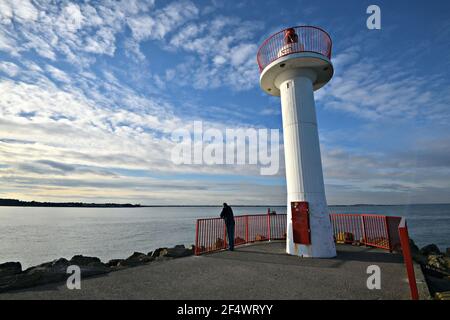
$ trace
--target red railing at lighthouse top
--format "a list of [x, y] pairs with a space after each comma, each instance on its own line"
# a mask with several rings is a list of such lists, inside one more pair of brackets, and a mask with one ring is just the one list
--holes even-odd
[[286, 40], [286, 32], [289, 28], [276, 33], [266, 39], [260, 47], [257, 54], [257, 60], [259, 67], [261, 73], [264, 69], [264, 68], [277, 59], [290, 54], [305, 52], [311, 52], [321, 54], [331, 60], [332, 42], [328, 33], [319, 27], [309, 26], [297, 26], [291, 28], [294, 29], [296, 35], [294, 40]]

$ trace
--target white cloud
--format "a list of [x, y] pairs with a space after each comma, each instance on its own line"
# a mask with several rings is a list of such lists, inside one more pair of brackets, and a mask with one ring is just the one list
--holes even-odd
[[53, 78], [59, 81], [66, 83], [70, 83], [71, 81], [70, 77], [64, 72], [61, 70], [51, 65], [47, 65], [46, 68], [46, 69], [50, 74]]
[[[156, 172], [173, 175], [177, 173], [258, 175], [259, 168], [255, 166], [248, 167], [236, 166], [176, 166], [170, 160], [170, 151], [176, 143], [170, 140], [170, 131], [193, 125], [174, 115], [173, 106], [156, 98], [142, 95], [119, 81], [112, 70], [105, 69], [98, 75], [85, 71], [72, 75], [52, 65], [46, 64], [42, 68], [34, 62], [23, 60], [24, 67], [16, 80], [0, 79], [0, 167], [0, 179], [7, 189], [0, 188], [2, 196], [41, 199], [62, 199], [66, 198], [89, 199], [94, 195], [99, 199], [136, 199], [164, 203], [183, 190], [185, 196], [177, 198], [189, 200], [202, 198], [207, 203], [221, 192], [211, 182], [209, 190], [192, 188], [192, 183], [174, 180], [167, 181], [146, 176]], [[205, 127], [226, 128], [223, 123], [205, 123]], [[248, 194], [241, 196], [242, 201], [253, 198], [250, 189]], [[135, 178], [133, 171], [143, 172]], [[50, 79], [61, 81], [60, 85]], [[124, 169], [123, 173], [116, 172]]]
[[[402, 66], [384, 61], [375, 59], [361, 57], [356, 47], [352, 47], [332, 59], [336, 67], [335, 75], [329, 84], [316, 93], [316, 98], [327, 108], [343, 111], [368, 120], [389, 119], [426, 119], [431, 120], [437, 111], [443, 111], [441, 106], [450, 104], [448, 96], [436, 94], [435, 85], [445, 87], [445, 83], [438, 78], [432, 80], [415, 74], [413, 70], [406, 71]], [[450, 112], [447, 110], [441, 113], [441, 120], [446, 121], [450, 116]]]
[[[59, 53], [71, 63], [86, 66], [93, 63], [94, 59], [84, 56], [83, 53], [114, 55], [116, 47], [116, 34], [124, 31], [127, 17], [131, 17], [146, 13], [151, 9], [155, 1], [101, 1], [94, 6], [89, 3], [62, 2], [50, 3], [37, 1], [35, 6], [28, 1], [1, 1], [0, 20], [4, 29], [0, 31], [0, 50], [16, 54], [34, 49], [40, 56], [54, 61]], [[20, 39], [21, 43], [19, 50], [15, 45], [15, 41]]]
[[5, 73], [6, 74], [11, 77], [15, 77], [20, 71], [20, 68], [15, 64], [11, 62], [5, 61], [0, 61], [0, 71]]
[[12, 0], [3, 0], [0, 4], [0, 22], [4, 24], [10, 24], [13, 18], [18, 20], [24, 23], [28, 22], [32, 22], [36, 20], [38, 16], [38, 10], [34, 6], [29, 0], [22, 0], [18, 1]]
[[246, 90], [258, 85], [258, 72], [255, 61], [257, 46], [253, 41], [255, 33], [262, 28], [262, 24], [257, 22], [242, 21], [237, 18], [219, 16], [205, 22], [188, 24], [170, 38], [170, 42], [164, 47], [168, 50], [183, 50], [194, 55], [174, 68], [178, 80], [181, 85], [193, 87], [197, 89], [204, 89], [215, 88], [225, 85], [237, 90]]

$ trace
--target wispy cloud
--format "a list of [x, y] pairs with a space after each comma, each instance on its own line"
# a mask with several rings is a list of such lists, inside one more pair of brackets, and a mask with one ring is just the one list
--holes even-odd
[[418, 75], [415, 70], [408, 65], [402, 65], [394, 61], [385, 60], [384, 57], [378, 58], [370, 58], [362, 56], [359, 48], [354, 46], [339, 54], [333, 59], [336, 70], [335, 75], [330, 84], [317, 93], [317, 97], [323, 104], [327, 108], [343, 111], [368, 120], [391, 119], [420, 119], [437, 120], [437, 113], [442, 121], [447, 121], [450, 116], [450, 111], [446, 108], [450, 103], [450, 97], [441, 94], [446, 88], [450, 88], [450, 83], [441, 76], [437, 75], [431, 78], [427, 75]]

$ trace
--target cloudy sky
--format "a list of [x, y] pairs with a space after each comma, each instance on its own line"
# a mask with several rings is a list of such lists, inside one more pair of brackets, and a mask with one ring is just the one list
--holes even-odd
[[175, 144], [171, 137], [172, 130], [190, 127], [194, 121], [203, 121], [205, 126], [222, 130], [226, 128], [281, 128], [280, 104], [278, 99], [266, 95], [259, 88], [259, 73], [255, 58], [259, 44], [274, 32], [293, 25], [316, 25], [328, 30], [333, 40], [333, 58], [335, 76], [328, 85], [316, 93], [318, 120], [327, 196], [329, 204], [378, 203], [423, 203], [450, 202], [450, 21], [448, 1], [376, 1], [381, 8], [382, 30], [367, 30], [367, 1], [286, 1], [157, 1], [55, 1], [0, 0], [0, 197], [42, 201], [132, 202], [146, 204], [219, 204], [224, 201], [234, 204], [285, 204], [284, 165], [274, 176], [261, 176], [257, 165], [175, 165], [169, 155]]

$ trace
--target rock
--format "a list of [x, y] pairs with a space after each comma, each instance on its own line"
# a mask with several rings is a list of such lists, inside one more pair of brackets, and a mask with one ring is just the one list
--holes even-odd
[[67, 275], [65, 273], [51, 272], [45, 269], [41, 268], [35, 268], [27, 272], [3, 278], [0, 281], [0, 293], [8, 290], [21, 289], [49, 283], [56, 282], [64, 280]]
[[100, 259], [96, 257], [92, 257], [80, 255], [75, 255], [70, 261], [70, 263], [71, 265], [86, 266], [88, 265], [101, 263], [101, 261]]
[[17, 274], [22, 272], [22, 267], [20, 263], [21, 262], [8, 262], [0, 264], [0, 277], [8, 276]]
[[39, 265], [35, 266], [29, 268], [24, 271], [25, 274], [31, 274], [35, 272], [39, 272], [58, 273], [66, 273], [67, 267], [71, 264], [68, 260], [64, 258], [59, 258], [61, 259], [57, 259], [50, 262], [43, 263]]
[[[427, 263], [427, 259], [426, 256], [422, 255], [422, 254], [419, 248], [415, 243], [413, 239], [410, 238], [409, 241], [410, 249], [412, 257], [415, 261], [423, 265]], [[402, 252], [401, 245], [399, 245], [397, 249], [397, 247], [394, 248], [394, 251]]]
[[120, 262], [124, 261], [124, 259], [113, 259], [109, 261], [107, 262], [109, 263], [106, 263], [107, 266], [112, 267], [116, 267], [118, 266]]
[[119, 261], [117, 265], [122, 267], [127, 266], [135, 266], [147, 263], [154, 260], [154, 258], [143, 253], [139, 252], [134, 252], [131, 256], [124, 260]]
[[212, 248], [212, 250], [216, 250], [225, 249], [225, 241], [223, 239], [219, 238], [217, 238]]
[[259, 234], [257, 234], [255, 238], [256, 241], [264, 241], [268, 239], [264, 236]]
[[139, 252], [135, 252], [125, 260], [138, 260], [142, 258], [147, 256], [146, 254]]
[[184, 248], [184, 245], [181, 249], [181, 247], [167, 248], [161, 251], [159, 257], [163, 257], [176, 258], [184, 257], [192, 255], [194, 252], [190, 249]]
[[5, 277], [0, 280], [0, 292], [8, 290], [19, 289], [55, 282], [63, 281], [68, 277], [67, 268], [70, 265], [69, 260], [62, 258], [31, 267], [20, 273], [13, 276]]
[[442, 254], [436, 244], [430, 244], [420, 249], [420, 253], [427, 256], [431, 254]]
[[449, 257], [450, 257], [450, 247], [447, 247], [446, 250], [446, 256]]
[[427, 264], [432, 267], [450, 274], [450, 258], [441, 254], [442, 255], [436, 255], [432, 254], [428, 256]]
[[147, 256], [151, 256], [150, 257], [153, 255], [153, 251], [149, 251], [147, 254]]
[[415, 255], [420, 253], [419, 247], [415, 244], [414, 240], [410, 238], [409, 240], [410, 248], [412, 255]]
[[160, 252], [163, 250], [168, 249], [166, 248], [160, 248], [156, 249], [152, 254], [151, 257], [156, 258], [160, 256]]
[[176, 245], [173, 247], [179, 249], [183, 249], [186, 247], [182, 244], [180, 245]]
[[[64, 281], [71, 275], [67, 273], [67, 268], [71, 265], [75, 265], [79, 267], [81, 272], [81, 277], [88, 277], [107, 273], [111, 271], [111, 268], [107, 265], [101, 263], [100, 259], [95, 257], [88, 257], [80, 255], [75, 255], [69, 262], [66, 258], [62, 258], [49, 262], [43, 263], [39, 265], [31, 267], [22, 272], [20, 264], [12, 265], [11, 264], [7, 265], [8, 268], [4, 267], [5, 270], [9, 270], [9, 274], [4, 276], [0, 276], [0, 293], [9, 290], [22, 289], [50, 283]], [[2, 265], [0, 265], [0, 271]]]

